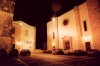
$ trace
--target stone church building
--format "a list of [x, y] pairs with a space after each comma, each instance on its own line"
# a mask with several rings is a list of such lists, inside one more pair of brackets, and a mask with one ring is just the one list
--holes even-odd
[[67, 50], [71, 50], [82, 49], [86, 50], [91, 49], [99, 49], [100, 51], [100, 0], [87, 0], [87, 1], [83, 3], [78, 6], [75, 6], [74, 8], [58, 17], [53, 18], [53, 20], [48, 22], [47, 25], [47, 48], [48, 50], [52, 50], [54, 48], [58, 48]]

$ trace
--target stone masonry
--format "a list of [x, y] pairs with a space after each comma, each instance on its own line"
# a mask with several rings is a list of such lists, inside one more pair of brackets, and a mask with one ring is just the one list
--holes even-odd
[[11, 44], [11, 33], [12, 25], [13, 17], [14, 7], [15, 3], [14, 0], [0, 0], [0, 50], [1, 48], [8, 49], [10, 44]]
[[87, 0], [87, 6], [89, 18], [91, 27], [92, 34], [93, 40], [93, 44], [95, 49], [99, 49], [100, 45], [100, 1], [98, 0]]

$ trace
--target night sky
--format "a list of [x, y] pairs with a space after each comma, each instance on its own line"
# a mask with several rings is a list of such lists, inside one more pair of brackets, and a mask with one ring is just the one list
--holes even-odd
[[61, 8], [57, 13], [56, 11], [56, 16], [61, 16], [59, 15], [63, 14], [71, 9], [77, 5], [78, 5], [84, 2], [86, 0], [16, 0], [15, 8], [14, 13], [14, 17], [13, 19], [14, 21], [21, 20], [32, 26], [36, 26], [36, 48], [38, 49], [42, 49], [43, 45], [43, 42], [44, 44], [47, 40], [47, 36], [46, 27], [47, 22], [51, 20], [51, 19], [54, 14], [54, 12], [51, 5], [54, 3], [59, 3], [61, 7]]

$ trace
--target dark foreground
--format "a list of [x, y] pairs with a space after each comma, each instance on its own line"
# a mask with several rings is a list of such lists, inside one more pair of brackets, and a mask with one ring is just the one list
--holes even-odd
[[45, 54], [39, 53], [41, 54], [33, 54], [30, 56], [21, 56], [17, 59], [18, 58], [7, 58], [9, 57], [1, 59], [0, 57], [0, 66], [100, 66], [100, 58], [96, 57], [81, 56], [73, 56], [75, 55], [71, 56], [63, 55], [59, 55]]

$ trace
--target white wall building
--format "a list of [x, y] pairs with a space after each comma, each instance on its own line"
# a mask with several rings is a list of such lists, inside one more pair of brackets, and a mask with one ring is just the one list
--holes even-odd
[[71, 50], [82, 49], [86, 50], [91, 49], [99, 49], [100, 51], [100, 36], [99, 38], [100, 34], [99, 35], [100, 31], [100, 23], [99, 25], [100, 21], [100, 3], [99, 5], [98, 0], [93, 0], [95, 1], [89, 0], [87, 0], [87, 1], [78, 6], [75, 7], [69, 11], [58, 17], [54, 17], [56, 18], [54, 19], [53, 20], [48, 22], [47, 25], [47, 49], [50, 50], [54, 47], [57, 48], [65, 49], [68, 50], [73, 49]]
[[11, 42], [15, 44], [15, 49], [16, 47], [19, 51], [23, 49], [30, 49], [32, 53], [33, 51], [36, 47], [36, 27], [31, 26], [22, 21], [14, 21], [13, 24], [12, 35], [12, 39], [13, 41]]

